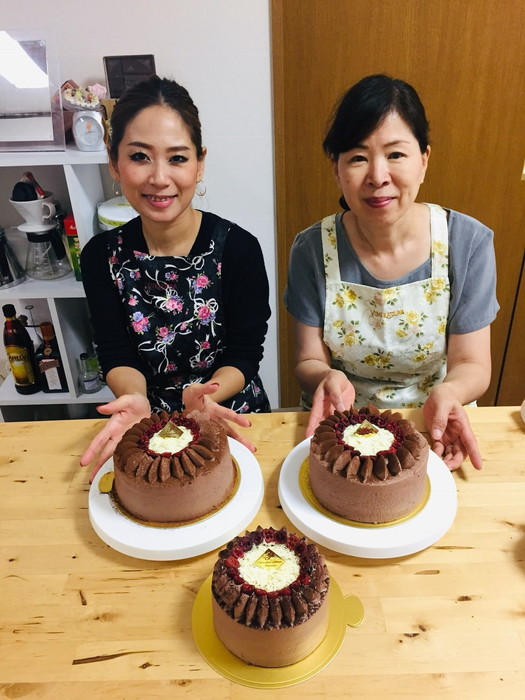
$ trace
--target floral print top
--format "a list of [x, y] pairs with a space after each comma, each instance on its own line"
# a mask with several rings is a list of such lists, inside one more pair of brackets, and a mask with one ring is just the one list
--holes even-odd
[[340, 275], [334, 215], [325, 218], [321, 226], [326, 286], [324, 340], [332, 354], [332, 366], [345, 372], [356, 389], [356, 405], [361, 406], [371, 402], [384, 407], [421, 407], [432, 387], [443, 380], [446, 373], [446, 330], [449, 307], [450, 289], [448, 274], [448, 229], [446, 211], [435, 204], [429, 204], [431, 219], [431, 258], [432, 276], [425, 280], [383, 289], [341, 281]]
[[[116, 229], [109, 236], [109, 263], [111, 276], [118, 290], [132, 343], [147, 369], [148, 394], [153, 410], [182, 410], [182, 389], [191, 383], [208, 381], [225, 347], [224, 312], [221, 295], [221, 276], [222, 256], [230, 222], [220, 219], [207, 250], [188, 256], [157, 256], [124, 247], [122, 230]], [[257, 374], [240, 393], [224, 404], [239, 412], [269, 410], [268, 400]]]

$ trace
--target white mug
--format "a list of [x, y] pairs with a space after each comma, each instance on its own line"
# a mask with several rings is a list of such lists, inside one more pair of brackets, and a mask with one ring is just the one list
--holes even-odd
[[49, 224], [51, 219], [55, 216], [56, 208], [53, 199], [52, 193], [46, 192], [46, 198], [27, 201], [19, 201], [9, 200], [12, 205], [25, 220], [29, 224]]

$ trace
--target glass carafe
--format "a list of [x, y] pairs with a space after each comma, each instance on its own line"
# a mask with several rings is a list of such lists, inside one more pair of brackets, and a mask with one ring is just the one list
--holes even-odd
[[68, 259], [62, 238], [56, 226], [53, 225], [48, 227], [42, 227], [46, 230], [32, 231], [26, 231], [28, 242], [26, 262], [26, 274], [34, 279], [47, 280], [56, 279], [64, 276], [70, 273], [72, 269]]

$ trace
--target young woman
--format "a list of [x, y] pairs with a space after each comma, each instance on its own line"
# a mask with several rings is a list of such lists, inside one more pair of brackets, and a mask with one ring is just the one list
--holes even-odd
[[325, 218], [298, 235], [292, 248], [285, 302], [294, 319], [298, 378], [304, 393], [305, 407], [312, 407], [307, 434], [311, 434], [320, 420], [330, 412], [371, 402], [382, 408], [421, 406], [438, 455], [454, 470], [469, 455], [474, 467], [481, 468], [482, 460], [463, 406], [478, 399], [488, 387], [491, 372], [490, 325], [499, 310], [495, 295], [496, 275], [492, 231], [471, 217], [434, 205], [415, 201], [429, 162], [428, 124], [423, 106], [413, 86], [385, 75], [371, 75], [351, 87], [337, 106], [323, 145], [332, 162], [335, 178], [342, 192], [343, 212]]
[[107, 382], [117, 399], [97, 409], [111, 418], [80, 459], [85, 466], [96, 457], [93, 475], [114, 450], [124, 431], [153, 410], [203, 409], [226, 426], [229, 433], [253, 450], [253, 446], [239, 435], [230, 421], [242, 426], [250, 425], [247, 418], [239, 414], [271, 410], [258, 373], [270, 311], [268, 301], [268, 283], [260, 246], [256, 238], [238, 226], [211, 213], [195, 209], [191, 203], [203, 176], [206, 150], [203, 146], [198, 111], [186, 90], [174, 81], [154, 77], [131, 88], [118, 100], [111, 119], [110, 172], [139, 216], [120, 228], [94, 236], [83, 249], [81, 259], [83, 282], [90, 310], [100, 363]]

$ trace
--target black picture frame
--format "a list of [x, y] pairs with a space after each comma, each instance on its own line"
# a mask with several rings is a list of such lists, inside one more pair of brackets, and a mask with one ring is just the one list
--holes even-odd
[[114, 99], [118, 99], [127, 88], [131, 87], [142, 80], [156, 74], [154, 54], [144, 54], [142, 55], [127, 55], [107, 56], [103, 57], [106, 80], [110, 98]]

